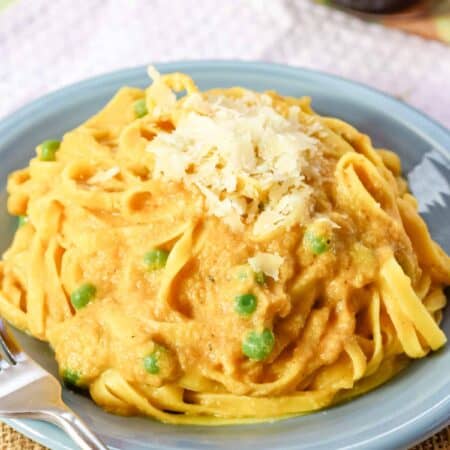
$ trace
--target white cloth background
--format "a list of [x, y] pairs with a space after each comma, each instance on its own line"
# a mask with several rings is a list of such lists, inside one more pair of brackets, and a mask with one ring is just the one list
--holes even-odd
[[399, 97], [450, 127], [450, 47], [365, 22], [336, 10], [315, 4], [308, 0], [83, 0], [17, 0], [0, 13], [0, 117], [22, 106], [27, 102], [57, 88], [94, 75], [125, 67], [157, 62], [185, 59], [237, 59], [275, 61], [327, 71], [371, 85]]

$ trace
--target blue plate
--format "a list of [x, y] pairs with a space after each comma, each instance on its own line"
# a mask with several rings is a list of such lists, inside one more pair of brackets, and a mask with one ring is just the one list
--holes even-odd
[[[70, 392], [64, 391], [65, 401], [85, 419], [112, 448], [125, 449], [263, 449], [394, 449], [413, 444], [446, 425], [450, 417], [450, 346], [425, 359], [418, 361], [390, 382], [376, 390], [350, 402], [311, 415], [265, 424], [227, 427], [169, 426], [144, 418], [124, 418], [107, 414], [86, 398]], [[414, 193], [418, 196], [422, 211], [434, 237], [450, 252], [450, 153], [450, 133], [436, 123], [401, 102], [358, 84], [317, 72], [289, 67], [260, 63], [226, 62], [182, 62], [157, 65], [161, 72], [181, 71], [190, 74], [202, 89], [240, 85], [257, 90], [274, 89], [283, 94], [295, 96], [310, 95], [313, 99], [313, 106], [320, 113], [340, 117], [372, 136], [375, 144], [393, 149], [399, 153]], [[7, 215], [4, 189], [8, 173], [27, 164], [36, 144], [47, 138], [60, 136], [80, 123], [102, 107], [118, 88], [124, 85], [145, 87], [148, 83], [144, 67], [104, 75], [69, 87], [47, 96], [21, 109], [0, 124], [0, 251], [8, 246], [15, 228], [15, 220]], [[74, 445], [66, 435], [55, 427], [35, 421], [11, 420], [6, 422], [38, 442], [55, 449], [74, 449]], [[47, 345], [18, 333], [18, 337], [28, 352], [51, 372], [56, 373], [56, 366]], [[447, 312], [443, 327], [450, 337], [450, 316]]]

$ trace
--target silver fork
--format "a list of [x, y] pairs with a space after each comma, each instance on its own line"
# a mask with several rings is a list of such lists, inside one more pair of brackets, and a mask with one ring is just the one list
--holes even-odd
[[64, 430], [77, 444], [82, 450], [107, 450], [106, 446], [92, 433], [81, 419], [63, 403], [61, 395], [62, 390], [59, 382], [24, 353], [9, 333], [4, 322], [0, 316], [0, 417], [17, 419], [26, 418], [42, 420], [55, 424]]

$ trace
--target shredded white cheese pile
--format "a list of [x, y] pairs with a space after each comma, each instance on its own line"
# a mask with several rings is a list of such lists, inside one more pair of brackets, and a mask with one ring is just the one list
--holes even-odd
[[109, 169], [100, 171], [96, 173], [86, 181], [89, 184], [97, 184], [102, 183], [106, 181], [108, 181], [113, 178], [118, 174], [120, 173], [120, 168], [116, 166], [114, 166]]
[[271, 277], [275, 280], [278, 280], [279, 276], [279, 270], [284, 260], [279, 254], [274, 254], [259, 252], [253, 257], [248, 259], [248, 263], [254, 272], [262, 272], [266, 275]]
[[[147, 150], [155, 156], [153, 177], [181, 181], [190, 187], [196, 186], [205, 197], [209, 213], [221, 218], [233, 229], [240, 232], [246, 224], [253, 224], [253, 235], [263, 236], [280, 227], [288, 227], [295, 223], [304, 223], [309, 219], [311, 206], [311, 187], [304, 183], [304, 169], [319, 152], [318, 142], [298, 121], [298, 107], [292, 107], [288, 118], [283, 117], [272, 106], [272, 99], [266, 95], [259, 95], [248, 90], [242, 98], [196, 94], [189, 95], [182, 104], [187, 113], [181, 116], [174, 132], [160, 132], [149, 144]], [[161, 80], [155, 76], [153, 87]]]

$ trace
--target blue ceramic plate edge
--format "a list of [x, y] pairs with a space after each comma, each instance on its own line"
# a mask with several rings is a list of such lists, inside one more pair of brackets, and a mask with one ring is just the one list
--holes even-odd
[[[349, 89], [358, 89], [363, 93], [369, 94], [371, 99], [387, 102], [398, 112], [402, 122], [406, 127], [418, 129], [432, 141], [443, 155], [450, 159], [450, 132], [444, 126], [415, 108], [381, 91], [360, 83], [337, 76], [309, 69], [287, 65], [264, 62], [202, 60], [200, 61], [185, 61], [165, 63], [155, 63], [156, 68], [162, 72], [185, 71], [202, 69], [206, 71], [217, 71], [234, 68], [238, 71], [249, 71], [277, 73], [285, 77], [304, 75], [320, 80], [329, 81], [337, 81]], [[365, 445], [377, 444], [377, 448], [402, 448], [419, 442], [450, 423], [450, 394], [439, 402], [415, 418], [388, 432], [380, 434], [372, 438], [344, 448], [370, 448]], [[26, 120], [29, 114], [33, 114], [63, 97], [84, 88], [94, 88], [100, 84], [113, 83], [124, 78], [136, 78], [145, 70], [145, 65], [102, 74], [67, 86], [45, 95], [33, 101], [0, 120], [0, 136], [5, 140], [11, 139], [15, 135], [12, 125], [16, 122]], [[35, 430], [42, 425], [38, 422], [2, 419], [2, 421], [34, 440], [48, 447], [65, 450], [75, 448], [63, 433], [65, 443], [56, 441]], [[372, 102], [362, 96], [362, 102], [368, 103], [373, 106]]]
[[[280, 64], [261, 61], [252, 62], [241, 60], [187, 60], [176, 62], [153, 63], [160, 72], [168, 73], [168, 72], [202, 68], [217, 71], [224, 68], [230, 68], [237, 65], [239, 70], [251, 70], [272, 72], [276, 71], [295, 76], [300, 72], [326, 80], [336, 80], [350, 88], [357, 88], [382, 98], [397, 108], [401, 108], [403, 113], [414, 118], [424, 125], [435, 127], [434, 131], [438, 133], [438, 139], [433, 139], [429, 133], [424, 133], [430, 138], [438, 141], [442, 138], [448, 142], [442, 146], [446, 149], [442, 152], [450, 158], [450, 150], [446, 148], [450, 143], [450, 132], [445, 126], [416, 108], [380, 90], [353, 80], [311, 69], [284, 64]], [[138, 66], [105, 73], [66, 86], [44, 95], [18, 108], [6, 116], [0, 119], [0, 137], [8, 134], [11, 123], [25, 119], [28, 114], [32, 114], [46, 104], [58, 99], [62, 95], [67, 95], [85, 87], [93, 87], [107, 80], [112, 84], [116, 79], [131, 78], [146, 70], [146, 66]], [[401, 121], [409, 128], [412, 124], [409, 119]]]

